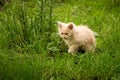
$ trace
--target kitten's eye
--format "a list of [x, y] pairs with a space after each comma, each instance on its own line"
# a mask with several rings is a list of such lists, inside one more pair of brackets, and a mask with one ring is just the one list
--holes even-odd
[[64, 34], [62, 33], [61, 33], [62, 35]]
[[68, 35], [68, 33], [65, 33], [65, 35]]

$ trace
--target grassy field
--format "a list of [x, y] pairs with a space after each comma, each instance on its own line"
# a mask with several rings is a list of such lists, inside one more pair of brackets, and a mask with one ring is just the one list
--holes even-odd
[[[51, 0], [46, 1], [38, 0], [33, 1], [31, 0], [12, 0], [11, 2], [5, 5], [0, 13], [0, 80], [120, 80], [120, 30], [120, 1], [118, 0]], [[82, 54], [71, 55], [67, 53], [67, 48], [63, 41], [59, 37], [57, 30], [57, 25], [56, 21], [69, 22], [74, 22], [76, 25], [83, 24], [90, 26], [90, 28], [99, 34], [97, 38], [97, 44], [95, 53], [93, 54], [88, 53]]]

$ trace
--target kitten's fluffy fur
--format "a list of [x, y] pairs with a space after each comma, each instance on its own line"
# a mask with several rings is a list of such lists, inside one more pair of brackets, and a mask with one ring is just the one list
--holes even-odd
[[88, 26], [82, 25], [77, 26], [73, 23], [68, 23], [58, 22], [58, 31], [60, 36], [65, 42], [68, 46], [69, 47], [68, 52], [68, 53], [72, 53], [72, 54], [77, 52], [80, 51], [94, 52], [96, 44], [96, 40], [94, 34], [94, 32], [87, 27]]

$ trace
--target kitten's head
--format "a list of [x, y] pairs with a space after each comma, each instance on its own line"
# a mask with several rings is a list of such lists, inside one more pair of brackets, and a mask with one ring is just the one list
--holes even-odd
[[60, 37], [66, 40], [70, 39], [72, 36], [74, 32], [74, 24], [72, 23], [68, 23], [68, 24], [61, 22], [57, 22], [58, 24], [58, 30]]

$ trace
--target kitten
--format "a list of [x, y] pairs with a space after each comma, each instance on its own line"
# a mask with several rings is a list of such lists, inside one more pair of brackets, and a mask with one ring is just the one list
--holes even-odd
[[94, 32], [87, 27], [88, 26], [82, 25], [77, 26], [73, 23], [69, 23], [57, 22], [58, 24], [58, 31], [60, 36], [65, 42], [68, 46], [69, 47], [68, 52], [69, 53], [73, 53], [71, 54], [78, 52], [79, 51], [84, 53], [85, 52], [94, 52], [96, 44], [96, 40], [95, 37]]

